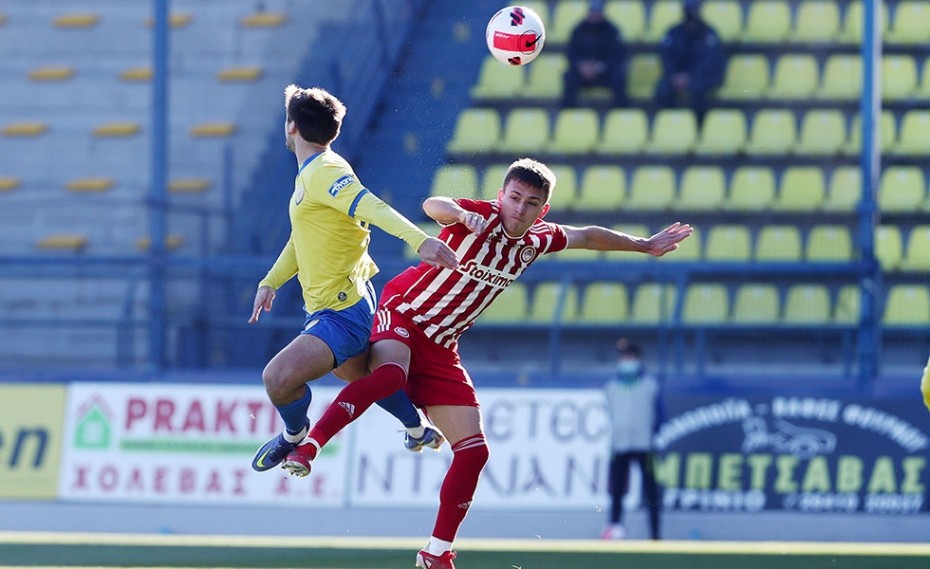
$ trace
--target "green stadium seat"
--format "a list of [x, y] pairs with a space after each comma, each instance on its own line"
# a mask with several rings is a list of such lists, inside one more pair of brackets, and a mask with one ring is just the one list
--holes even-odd
[[757, 0], [749, 4], [746, 26], [742, 36], [742, 41], [746, 43], [766, 43], [770, 44], [781, 43], [785, 41], [791, 29], [791, 11], [788, 3], [780, 0]]
[[637, 286], [634, 292], [629, 321], [634, 324], [648, 324], [655, 325], [669, 322], [673, 316], [677, 297], [677, 291], [673, 285], [656, 283], [645, 283]]
[[920, 81], [912, 94], [912, 98], [917, 99], [923, 102], [930, 98], [930, 58], [924, 58], [923, 63], [921, 66]]
[[502, 187], [504, 178], [509, 167], [509, 164], [494, 164], [485, 168], [482, 176], [481, 195], [479, 196], [481, 199], [490, 200], [496, 199], [499, 191]]
[[584, 294], [578, 319], [578, 323], [591, 324], [614, 324], [618, 325], [626, 321], [629, 315], [628, 294], [626, 287], [621, 283], [597, 281], [589, 284], [585, 287]]
[[707, 234], [705, 249], [705, 260], [712, 261], [743, 262], [749, 261], [751, 250], [750, 233], [747, 227], [743, 225], [718, 224], [711, 227]]
[[917, 1], [911, 0], [903, 0], [897, 3], [889, 32], [885, 36], [884, 40], [892, 44], [904, 44], [925, 46], [930, 40], [930, 4], [924, 0]]
[[458, 115], [452, 139], [447, 146], [448, 151], [454, 153], [484, 153], [493, 151], [499, 140], [501, 128], [500, 116], [496, 110], [485, 108], [470, 108], [462, 111]]
[[648, 127], [646, 113], [640, 109], [613, 109], [606, 114], [604, 121], [601, 140], [595, 149], [596, 154], [610, 156], [636, 154], [641, 152], [646, 143], [648, 135]]
[[907, 243], [900, 266], [904, 271], [926, 271], [930, 270], [930, 225], [916, 225], [911, 230], [908, 236]]
[[775, 156], [789, 154], [793, 149], [796, 139], [796, 123], [793, 111], [785, 109], [763, 109], [756, 114], [752, 122], [749, 138], [745, 147], [746, 153], [752, 156]]
[[744, 100], [756, 100], [762, 98], [768, 90], [769, 82], [769, 65], [767, 60], [763, 55], [753, 54], [741, 54], [730, 57], [725, 72], [723, 83], [717, 94], [719, 99]]
[[829, 156], [839, 154], [847, 141], [846, 130], [846, 120], [842, 112], [838, 110], [827, 110], [819, 109], [809, 111], [803, 116], [799, 140], [795, 148], [795, 153], [800, 156]]
[[743, 28], [743, 16], [741, 4], [734, 0], [710, 0], [701, 4], [701, 12], [703, 19], [713, 27], [724, 44], [734, 43], [740, 39]]
[[885, 55], [882, 59], [881, 77], [882, 81], [882, 94], [883, 100], [899, 101], [909, 99], [916, 89], [917, 85], [917, 68], [913, 57], [906, 55]]
[[840, 17], [838, 3], [834, 0], [803, 0], [797, 7], [795, 25], [789, 36], [790, 41], [802, 43], [824, 43], [833, 41], [839, 32], [840, 26]]
[[740, 153], [745, 143], [747, 129], [744, 111], [736, 109], [712, 109], [705, 115], [701, 129], [701, 135], [694, 148], [696, 155], [726, 156]]
[[892, 286], [888, 289], [882, 319], [882, 323], [887, 326], [920, 326], [925, 327], [930, 319], [930, 294], [925, 284], [914, 285], [908, 284], [900, 284]]
[[583, 20], [588, 12], [588, 2], [584, 0], [561, 0], [554, 5], [551, 22], [545, 22], [546, 26], [546, 36], [545, 40], [547, 45], [563, 45], [569, 42], [572, 32], [579, 22]]
[[599, 139], [599, 118], [595, 110], [586, 108], [571, 108], [560, 110], [556, 115], [552, 138], [545, 147], [547, 152], [556, 154], [577, 155], [590, 153], [596, 145]]
[[668, 210], [671, 206], [675, 197], [676, 184], [674, 171], [670, 167], [660, 166], [641, 166], [635, 170], [632, 178], [629, 197], [626, 207], [634, 211], [659, 211]]
[[860, 200], [862, 189], [861, 171], [857, 166], [843, 166], [835, 169], [831, 176], [827, 195], [822, 210], [829, 212], [853, 212], [856, 205]]
[[693, 166], [686, 169], [682, 175], [678, 198], [673, 204], [673, 209], [680, 211], [717, 211], [725, 201], [725, 176], [722, 168], [714, 166]]
[[607, 212], [619, 209], [625, 201], [626, 187], [625, 173], [621, 167], [609, 165], [592, 165], [585, 169], [581, 180], [579, 197], [575, 205], [575, 210]]
[[817, 225], [812, 228], [808, 234], [805, 255], [805, 259], [810, 262], [850, 262], [853, 258], [853, 249], [849, 229], [841, 225]]
[[492, 56], [488, 55], [483, 59], [477, 82], [470, 90], [470, 95], [474, 99], [508, 100], [517, 97], [523, 89], [525, 71], [523, 66], [510, 66], [502, 64]]
[[737, 288], [734, 299], [732, 320], [733, 324], [750, 325], [773, 325], [779, 321], [780, 313], [778, 289], [773, 284], [744, 284]]
[[68, 13], [57, 16], [52, 20], [52, 26], [61, 29], [87, 29], [95, 27], [99, 23], [101, 18], [99, 14], [92, 12], [80, 12], [76, 13]]
[[766, 95], [768, 99], [806, 100], [812, 97], [819, 84], [819, 73], [816, 59], [811, 55], [803, 55], [789, 54], [780, 56], [776, 63], [772, 84]]
[[665, 109], [657, 112], [654, 118], [650, 140], [645, 149], [648, 154], [685, 154], [691, 151], [697, 137], [697, 122], [694, 114], [691, 110]]
[[759, 230], [756, 241], [754, 260], [761, 262], [799, 262], [801, 258], [801, 236], [798, 227], [793, 225], [766, 225]]
[[812, 213], [821, 210], [825, 196], [825, 182], [822, 168], [818, 166], [795, 166], [786, 168], [782, 175], [778, 196], [772, 207], [777, 211], [782, 211], [804, 213]]
[[628, 42], [632, 42], [639, 41], [645, 31], [646, 23], [646, 13], [643, 2], [639, 0], [610, 0], [605, 4], [604, 13], [605, 17], [621, 29], [623, 39]]
[[823, 100], [855, 100], [861, 95], [862, 87], [862, 61], [860, 57], [855, 55], [837, 54], [828, 57], [824, 66], [822, 81], [820, 87], [815, 94], [816, 98]]
[[[889, 152], [894, 146], [897, 140], [896, 133], [896, 124], [894, 114], [889, 110], [883, 110], [878, 120], [878, 124], [880, 133], [880, 149], [884, 152]], [[849, 139], [843, 150], [845, 155], [856, 155], [860, 152], [861, 138], [861, 118], [858, 114], [853, 117], [849, 132]]]
[[661, 76], [662, 66], [660, 58], [653, 54], [635, 54], [630, 59], [627, 86], [628, 96], [635, 101], [653, 100], [656, 86]]
[[892, 166], [883, 170], [880, 181], [877, 200], [881, 213], [912, 213], [920, 210], [925, 201], [926, 195], [926, 182], [924, 174], [921, 168], [916, 166]]
[[[862, 40], [863, 20], [863, 6], [861, 0], [856, 0], [849, 3], [846, 8], [841, 31], [837, 38], [840, 43], [848, 43], [861, 44]], [[887, 34], [889, 20], [887, 4], [882, 1], [880, 12], [881, 22], [880, 27], [883, 37]]]
[[576, 285], [566, 285], [556, 282], [547, 282], [536, 285], [533, 293], [531, 305], [527, 320], [529, 322], [542, 324], [560, 322], [570, 323], [576, 321], [578, 316], [578, 293]]
[[680, 22], [682, 18], [681, 2], [678, 0], [656, 0], [651, 3], [648, 25], [642, 37], [643, 41], [648, 42], [660, 42], [669, 29]]
[[831, 314], [829, 293], [826, 287], [822, 285], [802, 284], [797, 284], [789, 287], [786, 293], [783, 317], [782, 322], [787, 325], [826, 325], [831, 323]]
[[769, 208], [775, 199], [775, 179], [772, 170], [767, 167], [744, 166], [736, 169], [732, 176], [728, 198], [725, 204], [725, 209], [732, 211], [763, 211]]
[[564, 74], [567, 67], [567, 59], [562, 53], [543, 53], [528, 66], [528, 72], [525, 86], [519, 94], [522, 99], [540, 99], [551, 100], [560, 99], [563, 93], [564, 79]]
[[504, 289], [498, 297], [487, 307], [478, 320], [477, 324], [518, 324], [526, 321], [529, 305], [526, 284], [516, 282]]
[[898, 139], [891, 147], [891, 153], [901, 156], [925, 156], [930, 155], [930, 111], [922, 110], [915, 110], [906, 112], [903, 118]]
[[844, 285], [838, 290], [833, 309], [833, 322], [837, 324], [851, 324], [856, 323], [860, 319], [861, 291], [857, 285]]
[[548, 112], [540, 108], [517, 108], [510, 111], [507, 117], [502, 137], [495, 148], [498, 152], [513, 154], [526, 154], [540, 152], [549, 139], [550, 129]]
[[901, 231], [899, 227], [895, 225], [883, 224], [876, 227], [874, 238], [875, 254], [883, 271], [893, 271], [898, 269], [903, 256], [903, 248]]
[[572, 210], [577, 199], [577, 174], [574, 166], [569, 164], [549, 164], [550, 169], [556, 177], [557, 181], [556, 188], [551, 194], [549, 202], [553, 210], [557, 212], [564, 212]]
[[430, 192], [430, 196], [436, 196], [458, 198], [468, 198], [473, 199], [477, 197], [475, 193], [478, 187], [477, 176], [474, 166], [469, 165], [456, 164], [439, 166], [433, 179]]
[[724, 324], [729, 318], [729, 306], [727, 290], [724, 285], [713, 283], [698, 283], [689, 285], [686, 291], [682, 311], [682, 323], [693, 325]]

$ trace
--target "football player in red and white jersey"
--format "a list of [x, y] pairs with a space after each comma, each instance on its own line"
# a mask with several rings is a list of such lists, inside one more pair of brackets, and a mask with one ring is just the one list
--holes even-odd
[[[454, 568], [452, 543], [470, 505], [488, 454], [477, 393], [457, 351], [458, 338], [496, 297], [540, 256], [570, 248], [606, 251], [634, 251], [661, 257], [693, 232], [689, 225], [674, 223], [649, 238], [632, 236], [599, 226], [573, 227], [544, 221], [556, 180], [548, 166], [526, 157], [511, 164], [495, 202], [431, 197], [424, 202], [424, 212], [443, 226], [438, 238], [448, 244], [460, 261], [456, 269], [437, 268], [424, 264], [409, 268], [386, 284], [374, 324], [366, 370], [371, 373], [347, 385], [297, 448], [281, 465], [292, 474], [305, 477], [316, 454], [334, 435], [376, 401], [404, 387], [412, 400], [443, 433], [455, 453], [440, 490], [440, 505], [432, 536], [426, 548], [418, 553], [417, 566], [441, 569]], [[348, 365], [340, 369], [340, 376], [353, 375]]]

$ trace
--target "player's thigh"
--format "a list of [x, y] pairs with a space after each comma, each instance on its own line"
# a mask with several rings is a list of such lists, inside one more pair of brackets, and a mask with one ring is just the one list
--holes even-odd
[[333, 353], [329, 346], [322, 340], [315, 336], [307, 334], [301, 334], [274, 356], [265, 369], [263, 375], [266, 385], [270, 383], [281, 386], [297, 386], [311, 380], [317, 379], [333, 369], [334, 359]]
[[426, 411], [429, 418], [440, 430], [452, 446], [463, 439], [483, 432], [483, 421], [480, 408], [471, 406], [462, 406], [439, 405], [427, 407]]
[[369, 349], [366, 349], [364, 352], [348, 359], [341, 365], [333, 370], [333, 375], [342, 380], [347, 382], [351, 382], [371, 374], [369, 363]]
[[385, 363], [395, 363], [402, 366], [406, 372], [410, 369], [411, 351], [409, 346], [403, 342], [395, 339], [383, 339], [375, 342], [370, 346], [370, 350], [369, 367], [373, 370]]

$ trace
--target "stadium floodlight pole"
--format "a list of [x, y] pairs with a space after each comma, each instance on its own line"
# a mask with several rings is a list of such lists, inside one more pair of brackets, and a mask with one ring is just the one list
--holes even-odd
[[881, 16], [877, 0], [865, 0], [863, 18], [863, 38], [861, 50], [863, 65], [863, 90], [860, 102], [862, 148], [860, 155], [860, 163], [862, 174], [862, 189], [858, 212], [859, 216], [858, 238], [861, 254], [862, 270], [860, 274], [860, 318], [858, 340], [858, 386], [861, 392], [867, 390], [878, 376], [881, 339], [879, 324], [878, 298], [881, 293], [881, 269], [876, 259], [874, 237], [879, 215], [876, 197], [880, 166], [880, 129], [876, 128], [877, 119], [880, 115], [881, 93]]
[[149, 362], [155, 371], [161, 371], [166, 367], [165, 348], [166, 326], [165, 314], [166, 212], [167, 147], [168, 141], [167, 123], [168, 105], [168, 9], [169, 0], [153, 0], [153, 51], [152, 114], [151, 137], [152, 144], [151, 163], [151, 186], [149, 190], [148, 204], [150, 232], [151, 237], [148, 262], [149, 268]]

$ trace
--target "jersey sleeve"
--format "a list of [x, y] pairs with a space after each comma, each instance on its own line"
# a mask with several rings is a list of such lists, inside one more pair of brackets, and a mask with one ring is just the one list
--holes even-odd
[[367, 193], [362, 195], [349, 215], [376, 226], [388, 233], [408, 243], [415, 251], [419, 251], [420, 246], [428, 239], [428, 235], [381, 199], [366, 190]]
[[543, 222], [549, 229], [552, 236], [548, 247], [542, 254], [546, 254], [558, 252], [566, 249], [568, 242], [567, 236], [564, 229], [561, 225], [555, 223]]
[[298, 267], [296, 259], [296, 254], [292, 237], [290, 237], [273, 265], [264, 278], [259, 283], [259, 288], [263, 286], [269, 286], [276, 290], [298, 273]]

